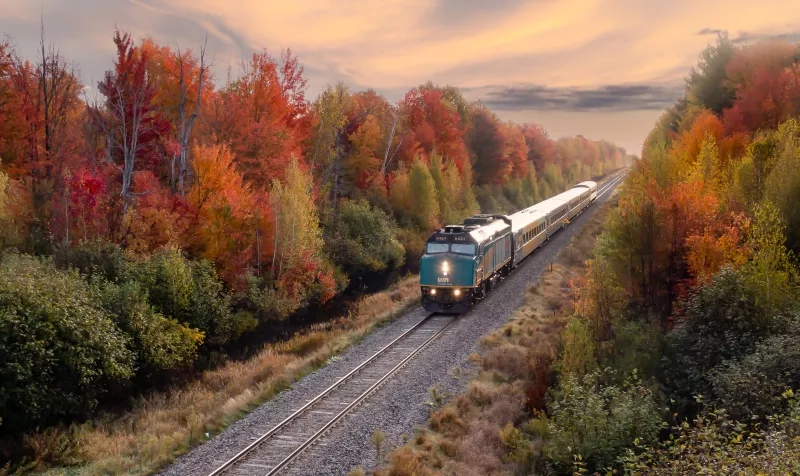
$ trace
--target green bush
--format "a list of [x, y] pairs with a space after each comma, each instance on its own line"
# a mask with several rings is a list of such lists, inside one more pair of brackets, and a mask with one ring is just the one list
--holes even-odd
[[563, 354], [559, 364], [559, 370], [563, 375], [570, 374], [580, 376], [598, 369], [594, 335], [591, 330], [582, 319], [572, 316], [564, 330]]
[[551, 392], [548, 399], [549, 416], [548, 429], [549, 438], [545, 447], [545, 453], [561, 472], [568, 473], [573, 466], [574, 457], [579, 455], [590, 473], [614, 465], [618, 457], [637, 440], [649, 443], [655, 443], [663, 421], [657, 399], [651, 390], [643, 386], [634, 373], [619, 383], [615, 382], [617, 374], [614, 370], [607, 369], [603, 371], [595, 371], [580, 377], [573, 375], [565, 376]]
[[0, 376], [0, 411], [5, 429], [15, 431], [87, 414], [95, 408], [98, 399], [112, 382], [132, 377], [134, 357], [130, 351], [128, 337], [116, 327], [112, 317], [102, 308], [98, 293], [73, 270], [68, 271], [58, 270], [52, 261], [21, 255], [7, 255], [0, 263]]
[[691, 291], [686, 307], [686, 317], [665, 337], [665, 382], [683, 410], [690, 406], [694, 395], [710, 396], [713, 391], [709, 377], [711, 370], [728, 359], [748, 354], [753, 351], [758, 341], [767, 336], [770, 330], [768, 321], [764, 320], [755, 302], [755, 297], [745, 284], [743, 275], [729, 268], [724, 268], [707, 283]]
[[404, 248], [396, 238], [396, 227], [391, 217], [380, 209], [371, 207], [365, 199], [356, 201], [344, 200], [340, 205], [339, 211], [334, 223], [329, 224], [330, 232], [326, 236], [328, 251], [335, 264], [341, 266], [350, 277], [369, 272], [380, 272], [400, 266], [404, 259]]
[[629, 448], [620, 460], [628, 474], [648, 475], [727, 474], [787, 475], [796, 474], [800, 464], [800, 406], [790, 390], [782, 396], [788, 400], [788, 412], [771, 418], [766, 429], [759, 424], [745, 424], [731, 419], [723, 408], [706, 412], [696, 418], [692, 424], [685, 422], [675, 425], [669, 440], [650, 446], [640, 441], [636, 448]]
[[231, 308], [231, 298], [226, 292], [211, 263], [205, 260], [189, 261], [180, 250], [164, 248], [155, 253], [145, 261], [128, 263], [126, 274], [127, 279], [137, 281], [143, 285], [149, 301], [157, 312], [174, 319], [188, 327], [196, 328], [204, 332], [206, 342], [213, 345], [221, 345], [233, 338], [237, 327]]
[[790, 388], [800, 388], [800, 319], [794, 316], [787, 333], [768, 337], [760, 343], [752, 353], [723, 363], [711, 373], [710, 379], [716, 396], [732, 417], [744, 421], [755, 419], [763, 420], [767, 416], [785, 411], [782, 393]]
[[658, 323], [647, 321], [629, 321], [621, 319], [616, 319], [613, 325], [614, 338], [607, 364], [622, 374], [632, 373], [635, 369], [647, 377], [653, 377], [657, 376], [662, 353], [662, 332]]
[[202, 342], [203, 334], [195, 329], [186, 328], [173, 319], [167, 318], [155, 311], [147, 301], [147, 295], [141, 284], [135, 281], [130, 281], [118, 286], [111, 283], [104, 283], [99, 286], [104, 307], [115, 319], [119, 328], [131, 336], [132, 342], [132, 352], [136, 355], [137, 371], [140, 375], [177, 368], [190, 364], [195, 359], [197, 346]]
[[73, 267], [89, 278], [101, 277], [112, 282], [119, 282], [123, 277], [126, 264], [125, 252], [117, 245], [109, 241], [99, 239], [89, 242], [82, 242], [75, 246], [68, 249], [63, 253], [59, 253], [55, 255], [57, 265], [62, 268]]

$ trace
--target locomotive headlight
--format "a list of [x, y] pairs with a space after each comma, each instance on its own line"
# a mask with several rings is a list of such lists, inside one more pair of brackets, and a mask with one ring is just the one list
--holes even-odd
[[460, 289], [456, 289], [455, 288], [454, 293], [455, 296], [459, 296], [461, 293]]
[[442, 263], [442, 271], [444, 272], [448, 272], [449, 270], [449, 265], [446, 261]]
[[431, 295], [435, 295], [436, 293], [436, 289], [430, 289], [430, 293]]

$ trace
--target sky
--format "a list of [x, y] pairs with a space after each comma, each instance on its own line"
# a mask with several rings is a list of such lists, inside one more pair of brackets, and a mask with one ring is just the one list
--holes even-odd
[[241, 61], [263, 47], [278, 57], [282, 48], [291, 48], [305, 68], [311, 99], [327, 85], [342, 81], [354, 90], [372, 88], [394, 102], [411, 88], [429, 81], [459, 87], [468, 100], [480, 99], [506, 121], [541, 123], [553, 138], [581, 134], [591, 139], [612, 141], [638, 156], [643, 140], [662, 112], [682, 94], [684, 79], [704, 48], [724, 29], [736, 43], [763, 37], [777, 37], [800, 41], [800, 3], [796, 0], [673, 0], [669, 2], [648, 0], [127, 0], [0, 0], [0, 34], [9, 35], [20, 53], [32, 59], [39, 45], [40, 17], [44, 21], [46, 41], [54, 44], [66, 58], [77, 63], [84, 83], [92, 87], [112, 65], [114, 53], [112, 38], [115, 26], [141, 38], [149, 35], [159, 44], [197, 50], [206, 36], [217, 79], [224, 83], [229, 67], [236, 77]]

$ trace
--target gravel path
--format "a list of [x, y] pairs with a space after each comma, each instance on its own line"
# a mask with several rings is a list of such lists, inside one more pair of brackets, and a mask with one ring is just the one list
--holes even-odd
[[[485, 299], [451, 326], [448, 331], [396, 374], [295, 462], [283, 473], [297, 475], [344, 475], [356, 465], [368, 470], [376, 465], [376, 451], [370, 440], [374, 430], [381, 429], [387, 436], [380, 452], [385, 455], [392, 447], [403, 443], [403, 435], [412, 439], [414, 428], [425, 424], [429, 416], [432, 398], [430, 390], [435, 385], [439, 394], [452, 395], [462, 392], [469, 381], [471, 366], [468, 355], [479, 350], [479, 338], [501, 327], [516, 309], [522, 305], [526, 289], [546, 268], [556, 255], [581, 229], [591, 215], [612, 194], [609, 190], [567, 227], [558, 232], [547, 244], [535, 252]], [[312, 373], [230, 426], [227, 430], [179, 458], [162, 472], [163, 476], [188, 475], [204, 476], [245, 447], [253, 440], [281, 421], [400, 334], [429, 315], [419, 307], [384, 327], [377, 329], [342, 354], [339, 359]], [[455, 375], [460, 369], [460, 379]]]

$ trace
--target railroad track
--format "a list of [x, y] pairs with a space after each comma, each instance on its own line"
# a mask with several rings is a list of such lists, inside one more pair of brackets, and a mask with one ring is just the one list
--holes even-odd
[[[310, 447], [335, 425], [439, 336], [455, 321], [457, 316], [438, 314], [434, 313], [426, 317], [399, 336], [277, 425], [256, 439], [249, 445], [209, 474], [209, 476], [248, 476], [252, 475], [269, 476], [277, 474], [288, 467], [302, 452]], [[602, 196], [624, 177], [626, 170], [613, 177], [609, 178], [597, 192], [597, 199]]]
[[340, 420], [360, 404], [374, 391], [447, 329], [455, 320], [455, 316], [433, 313], [420, 321], [284, 420], [254, 441], [244, 449], [213, 471], [208, 476], [242, 476], [249, 475], [270, 476], [282, 471], [299, 455], [311, 446]]

